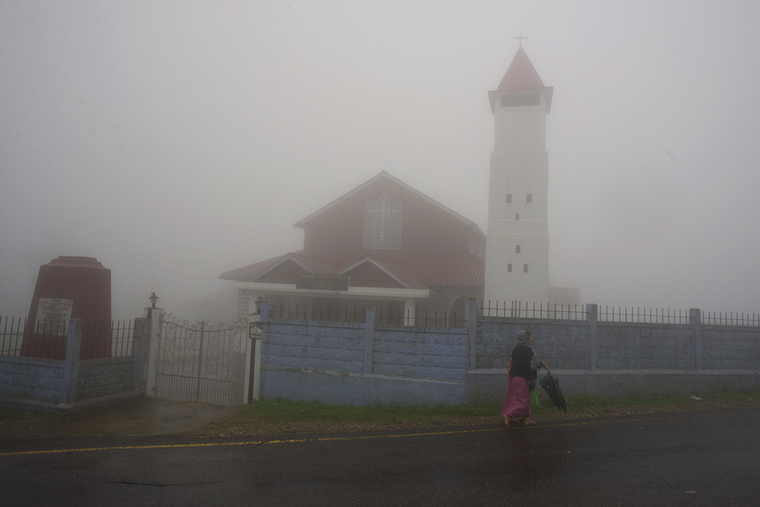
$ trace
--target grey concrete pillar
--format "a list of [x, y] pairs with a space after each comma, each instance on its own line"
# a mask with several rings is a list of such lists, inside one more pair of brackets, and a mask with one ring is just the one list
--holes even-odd
[[365, 337], [365, 346], [364, 365], [363, 372], [366, 374], [372, 374], [374, 369], [374, 348], [375, 326], [375, 314], [376, 308], [373, 306], [368, 306], [366, 310]]
[[69, 321], [67, 332], [66, 352], [62, 382], [62, 386], [61, 403], [67, 403], [75, 401], [77, 384], [79, 360], [82, 336], [83, 321], [80, 319], [73, 319]]
[[589, 366], [592, 370], [597, 368], [598, 362], [598, 306], [595, 304], [587, 304], [587, 321], [589, 328]]
[[150, 343], [150, 320], [146, 318], [136, 318], [134, 323], [133, 338], [132, 354], [135, 359], [134, 384], [135, 391], [143, 391], [146, 386], [148, 358]]
[[156, 379], [157, 371], [159, 348], [163, 315], [163, 310], [156, 308], [150, 312], [150, 324], [149, 343], [148, 360], [146, 384], [146, 394], [150, 396], [155, 396]]
[[695, 370], [703, 370], [702, 345], [701, 314], [701, 309], [689, 309], [689, 324], [694, 328], [695, 344]]
[[477, 298], [467, 298], [465, 302], [465, 315], [468, 337], [468, 369], [473, 370], [477, 368], [477, 325], [478, 321]]

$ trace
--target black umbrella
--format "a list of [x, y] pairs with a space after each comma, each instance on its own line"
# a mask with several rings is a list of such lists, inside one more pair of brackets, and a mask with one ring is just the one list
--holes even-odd
[[566, 401], [564, 395], [560, 389], [558, 381], [549, 371], [547, 374], [542, 377], [539, 382], [541, 386], [558, 409], [567, 412]]

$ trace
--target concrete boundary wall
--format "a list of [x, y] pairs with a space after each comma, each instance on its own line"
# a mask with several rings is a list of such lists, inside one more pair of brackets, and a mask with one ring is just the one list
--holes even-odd
[[687, 324], [608, 322], [597, 320], [597, 305], [588, 305], [585, 319], [574, 320], [491, 317], [477, 317], [475, 299], [467, 302], [467, 327], [454, 329], [422, 329], [411, 327], [375, 327], [373, 315], [369, 309], [366, 324], [282, 321], [269, 319], [270, 304], [265, 302], [262, 311], [263, 328], [261, 398], [283, 398], [344, 404], [396, 403], [400, 404], [483, 403], [502, 399], [505, 393], [507, 367], [517, 332], [528, 328], [535, 337], [533, 345], [537, 355], [549, 364], [567, 396], [582, 394], [616, 396], [640, 393], [702, 393], [717, 390], [760, 390], [760, 327], [702, 325], [699, 310], [691, 310]]
[[63, 361], [58, 361], [30, 358], [0, 357], [0, 397], [8, 399], [32, 400], [49, 403], [58, 403], [66, 399], [66, 394], [63, 388], [64, 384], [63, 380], [64, 366]]
[[106, 358], [80, 361], [79, 356], [83, 322], [78, 319], [70, 320], [67, 335], [65, 360], [52, 360], [27, 357], [0, 357], [0, 406], [35, 411], [58, 411], [84, 407], [124, 397], [133, 397], [140, 394], [140, 388], [144, 383], [143, 376], [147, 335], [144, 319], [137, 319], [133, 344], [133, 355], [129, 357]]
[[264, 366], [261, 373], [261, 399], [270, 399], [281, 398], [290, 400], [361, 406], [377, 404], [424, 405], [451, 405], [460, 404], [467, 396], [467, 383], [463, 381], [459, 382], [387, 376], [372, 374], [337, 372], [301, 369], [276, 368]]
[[76, 389], [75, 400], [82, 400], [101, 397], [134, 390], [134, 380], [136, 357], [118, 357], [117, 358], [97, 359], [80, 362]]

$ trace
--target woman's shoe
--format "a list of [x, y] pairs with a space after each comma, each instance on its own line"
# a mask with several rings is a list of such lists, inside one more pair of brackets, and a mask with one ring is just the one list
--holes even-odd
[[509, 416], [502, 414], [500, 417], [501, 421], [502, 421], [508, 430], [510, 427], [510, 420]]
[[533, 426], [537, 425], [537, 422], [530, 418], [531, 417], [526, 417], [524, 420], [524, 425], [527, 426]]

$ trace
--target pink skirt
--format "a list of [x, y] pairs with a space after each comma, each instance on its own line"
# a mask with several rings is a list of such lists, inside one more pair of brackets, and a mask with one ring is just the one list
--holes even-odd
[[528, 380], [522, 377], [513, 377], [509, 379], [507, 393], [505, 400], [503, 409], [501, 414], [511, 417], [527, 417], [531, 415], [531, 408], [530, 404], [531, 398], [531, 393]]

